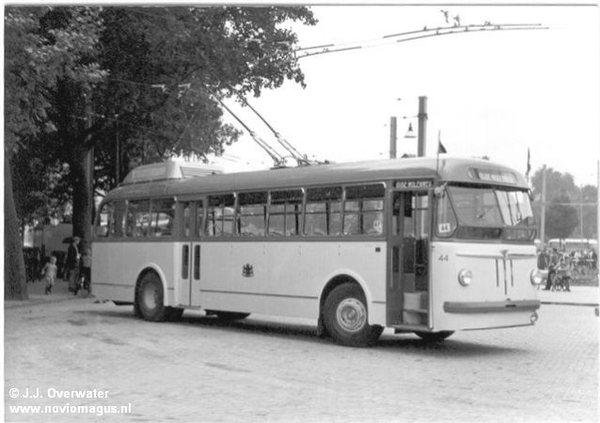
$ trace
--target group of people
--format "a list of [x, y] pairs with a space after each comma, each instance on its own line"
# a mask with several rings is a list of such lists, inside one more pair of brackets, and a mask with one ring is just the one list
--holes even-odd
[[[74, 236], [69, 246], [67, 252], [65, 266], [65, 278], [69, 283], [68, 288], [75, 296], [82, 288], [91, 293], [91, 248], [81, 245], [81, 238]], [[41, 271], [42, 280], [45, 284], [45, 295], [51, 294], [58, 272], [57, 259], [53, 254]]]
[[567, 255], [559, 254], [557, 249], [549, 249], [541, 251], [538, 255], [538, 268], [548, 271], [546, 283], [544, 290], [554, 290], [561, 289], [565, 291], [570, 291], [570, 282], [572, 270], [572, 264]]
[[583, 269], [591, 270], [596, 268], [597, 264], [597, 255], [595, 251], [574, 251], [570, 253], [560, 252], [555, 248], [548, 248], [541, 250], [538, 254], [538, 269], [548, 270], [546, 284], [543, 290], [557, 290], [570, 291], [570, 283], [574, 272], [581, 273]]

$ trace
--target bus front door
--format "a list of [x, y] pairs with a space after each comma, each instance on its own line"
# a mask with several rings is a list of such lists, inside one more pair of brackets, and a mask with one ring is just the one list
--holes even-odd
[[394, 191], [393, 195], [392, 232], [390, 242], [390, 275], [387, 287], [387, 323], [391, 326], [429, 326], [429, 302], [428, 247], [428, 191]]

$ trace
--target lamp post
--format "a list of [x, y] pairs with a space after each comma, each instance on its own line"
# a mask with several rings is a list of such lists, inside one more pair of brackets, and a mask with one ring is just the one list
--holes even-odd
[[397, 120], [395, 116], [390, 117], [390, 158], [392, 159], [396, 158], [397, 152]]
[[426, 123], [428, 118], [427, 111], [427, 97], [423, 96], [420, 96], [419, 99], [418, 127], [418, 157], [424, 157], [426, 152]]

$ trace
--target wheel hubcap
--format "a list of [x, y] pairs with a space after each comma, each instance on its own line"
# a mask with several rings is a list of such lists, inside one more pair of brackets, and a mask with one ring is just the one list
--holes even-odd
[[146, 309], [153, 309], [156, 307], [157, 303], [157, 290], [153, 287], [147, 286], [144, 290], [142, 295], [143, 299], [143, 303]]
[[361, 330], [366, 323], [367, 317], [366, 308], [362, 302], [353, 298], [349, 298], [342, 301], [339, 305], [336, 312], [337, 321], [344, 330], [350, 332], [357, 332]]

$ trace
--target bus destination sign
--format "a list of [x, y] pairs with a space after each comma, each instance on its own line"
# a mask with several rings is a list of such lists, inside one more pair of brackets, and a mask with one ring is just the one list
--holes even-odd
[[429, 188], [433, 186], [433, 180], [405, 180], [401, 181], [395, 181], [395, 188], [400, 189], [418, 189]]

